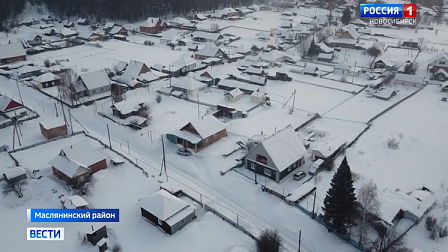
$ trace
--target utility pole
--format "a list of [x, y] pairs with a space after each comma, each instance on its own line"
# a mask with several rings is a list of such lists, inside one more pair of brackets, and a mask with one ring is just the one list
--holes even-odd
[[69, 111], [69, 118], [70, 124], [71, 132], [72, 136], [74, 132], [72, 121], [71, 109], [67, 110]]
[[355, 66], [353, 70], [354, 70], [353, 73], [352, 82], [351, 83], [353, 84], [356, 71], [356, 67], [357, 63], [355, 60]]
[[312, 219], [316, 218], [315, 217], [315, 209], [316, 195], [317, 190], [315, 190], [314, 193], [313, 207], [312, 214]]
[[165, 172], [166, 178], [168, 183], [168, 177], [166, 167], [166, 158], [164, 145], [163, 136], [161, 135], [162, 144], [163, 156], [161, 167], [161, 169], [159, 175], [160, 177], [162, 174], [163, 169]]
[[15, 115], [15, 122], [17, 122], [17, 127], [19, 130], [20, 136], [23, 136], [21, 130], [20, 125], [20, 121], [19, 123], [18, 118], [16, 112], [17, 111], [14, 111]]
[[170, 82], [170, 88], [171, 86], [171, 81], [172, 77], [171, 68], [171, 64], [169, 64], [169, 70], [170, 76], [169, 74]]
[[16, 79], [16, 84], [18, 91], [21, 103], [23, 106], [23, 101], [19, 87], [18, 82]]
[[56, 113], [56, 117], [58, 117], [58, 112], [57, 107], [55, 102], [54, 104]]
[[199, 99], [199, 93], [197, 94], [198, 102], [197, 100], [198, 106], [198, 119], [200, 119], [200, 112]]
[[294, 89], [293, 97], [294, 95], [293, 100], [292, 112], [293, 111], [294, 111], [295, 100], [296, 94], [296, 90]]
[[107, 123], [107, 128], [109, 143], [110, 149], [112, 149], [111, 141], [109, 127]]
[[301, 230], [299, 230], [299, 245], [298, 252], [301, 252]]

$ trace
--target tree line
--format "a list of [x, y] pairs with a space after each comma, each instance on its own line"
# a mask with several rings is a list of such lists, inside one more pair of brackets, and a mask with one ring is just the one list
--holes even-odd
[[47, 7], [51, 14], [59, 18], [78, 17], [88, 18], [93, 21], [99, 21], [104, 19], [134, 21], [142, 20], [151, 16], [154, 17], [180, 16], [207, 11], [213, 11], [227, 7], [237, 7], [243, 5], [251, 5], [254, 0], [191, 0], [187, 1], [183, 0], [165, 0], [161, 1], [151, 0], [128, 0], [126, 1], [116, 0], [25, 0], [0, 0], [0, 22], [4, 25], [6, 20], [13, 19], [22, 13], [27, 4]]

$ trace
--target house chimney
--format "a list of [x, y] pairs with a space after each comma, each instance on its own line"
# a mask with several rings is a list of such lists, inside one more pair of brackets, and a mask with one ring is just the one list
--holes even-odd
[[94, 229], [93, 225], [91, 225], [92, 233], [94, 230]]

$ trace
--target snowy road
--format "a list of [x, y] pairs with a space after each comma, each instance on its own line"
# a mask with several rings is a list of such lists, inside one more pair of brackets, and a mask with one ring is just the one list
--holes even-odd
[[[277, 229], [284, 239], [286, 248], [290, 251], [298, 251], [298, 233], [302, 229], [302, 251], [313, 252], [339, 251], [344, 252], [357, 251], [352, 247], [334, 235], [328, 233], [325, 228], [302, 213], [299, 209], [289, 206], [281, 200], [266, 193], [262, 193], [259, 187], [248, 185], [246, 181], [241, 181], [241, 187], [234, 184], [243, 178], [239, 176], [231, 177], [227, 175], [223, 177], [217, 173], [207, 172], [207, 162], [201, 161], [201, 157], [191, 157], [191, 164], [195, 166], [203, 164], [199, 172], [192, 172], [185, 168], [184, 159], [168, 153], [167, 158], [168, 175], [179, 181], [210, 199], [217, 202], [253, 223], [261, 229]], [[120, 150], [120, 143], [132, 138], [130, 142], [130, 151], [132, 155], [155, 169], [159, 169], [162, 158], [160, 141], [154, 141], [153, 145], [148, 138], [138, 136], [142, 133], [127, 129], [99, 116], [95, 116], [92, 107], [87, 108], [83, 107], [72, 110], [72, 113], [88, 131], [92, 135], [107, 143], [107, 135], [106, 124], [109, 124], [114, 148]], [[55, 101], [29, 87], [20, 86], [21, 95], [26, 105], [34, 109], [44, 117], [55, 116]], [[5, 79], [0, 80], [7, 82], [0, 89], [0, 93], [19, 97], [15, 83]]]

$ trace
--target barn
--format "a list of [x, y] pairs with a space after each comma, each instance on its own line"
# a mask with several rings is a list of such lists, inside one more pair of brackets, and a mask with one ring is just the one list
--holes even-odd
[[66, 124], [65, 121], [58, 117], [49, 120], [43, 121], [42, 120], [39, 124], [41, 133], [47, 139], [51, 139], [62, 136], [68, 134], [68, 129]]

